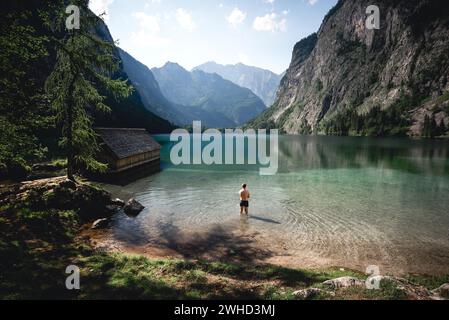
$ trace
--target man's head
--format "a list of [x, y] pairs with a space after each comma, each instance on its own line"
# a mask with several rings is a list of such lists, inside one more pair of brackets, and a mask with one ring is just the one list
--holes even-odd
[[247, 184], [243, 184], [242, 187], [244, 189], [248, 188], [247, 187]]

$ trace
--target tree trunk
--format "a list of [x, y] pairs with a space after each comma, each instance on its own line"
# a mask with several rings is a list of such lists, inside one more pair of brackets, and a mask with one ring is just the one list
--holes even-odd
[[67, 111], [67, 178], [70, 180], [75, 181], [74, 172], [74, 161], [73, 138], [73, 98], [72, 98], [74, 83], [76, 79], [76, 76], [74, 76], [70, 84], [68, 92]]

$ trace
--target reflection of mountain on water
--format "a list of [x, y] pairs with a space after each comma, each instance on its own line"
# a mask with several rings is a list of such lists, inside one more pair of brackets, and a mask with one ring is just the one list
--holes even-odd
[[449, 174], [449, 143], [445, 141], [414, 140], [399, 138], [370, 138], [348, 137], [308, 136], [282, 136], [279, 142], [279, 172], [291, 172], [300, 170], [373, 167], [400, 170], [412, 173], [422, 173], [438, 175]]
[[[398, 170], [410, 173], [421, 173], [431, 175], [449, 175], [449, 141], [443, 140], [415, 140], [404, 138], [378, 138], [356, 137], [308, 136], [279, 136], [279, 168], [278, 173], [285, 173], [316, 169], [368, 168], [380, 168]], [[170, 151], [175, 142], [170, 142], [169, 135], [158, 135], [157, 139], [163, 146], [161, 153], [162, 169], [169, 167], [173, 170], [230, 171], [247, 171], [258, 172], [260, 166], [256, 165], [182, 165], [177, 167], [171, 166]], [[248, 146], [245, 146], [245, 161], [247, 161]], [[223, 139], [223, 155], [225, 144]], [[208, 143], [203, 142], [203, 147]]]

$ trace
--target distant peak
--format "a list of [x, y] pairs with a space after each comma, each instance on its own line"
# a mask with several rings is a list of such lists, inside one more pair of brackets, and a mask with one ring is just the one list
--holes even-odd
[[192, 69], [192, 71], [199, 70], [209, 70], [206, 72], [210, 72], [213, 73], [214, 71], [220, 73], [220, 72], [216, 70], [223, 70], [224, 68], [231, 69], [240, 69], [241, 72], [245, 72], [245, 70], [248, 70], [268, 72], [274, 75], [278, 76], [280, 75], [275, 72], [274, 72], [269, 69], [258, 67], [250, 65], [240, 62], [233, 64], [221, 64], [214, 61], [208, 61]]
[[178, 63], [169, 61], [167, 61], [164, 65], [163, 67], [170, 66], [174, 66], [181, 67]]
[[166, 69], [177, 70], [188, 71], [184, 68], [179, 64], [175, 62], [168, 61], [161, 67], [155, 69]]
[[207, 67], [211, 67], [222, 66], [214, 61], [208, 61], [206, 62], [201, 64], [193, 68], [192, 71], [193, 71], [200, 68]]
[[203, 64], [205, 65], [218, 65], [218, 63], [214, 61], [208, 61]]

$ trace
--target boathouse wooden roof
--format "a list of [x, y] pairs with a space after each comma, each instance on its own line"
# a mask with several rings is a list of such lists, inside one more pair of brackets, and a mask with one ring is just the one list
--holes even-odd
[[123, 159], [142, 154], [158, 150], [162, 147], [152, 137], [145, 129], [133, 128], [96, 128], [95, 130], [100, 137], [117, 159]]

